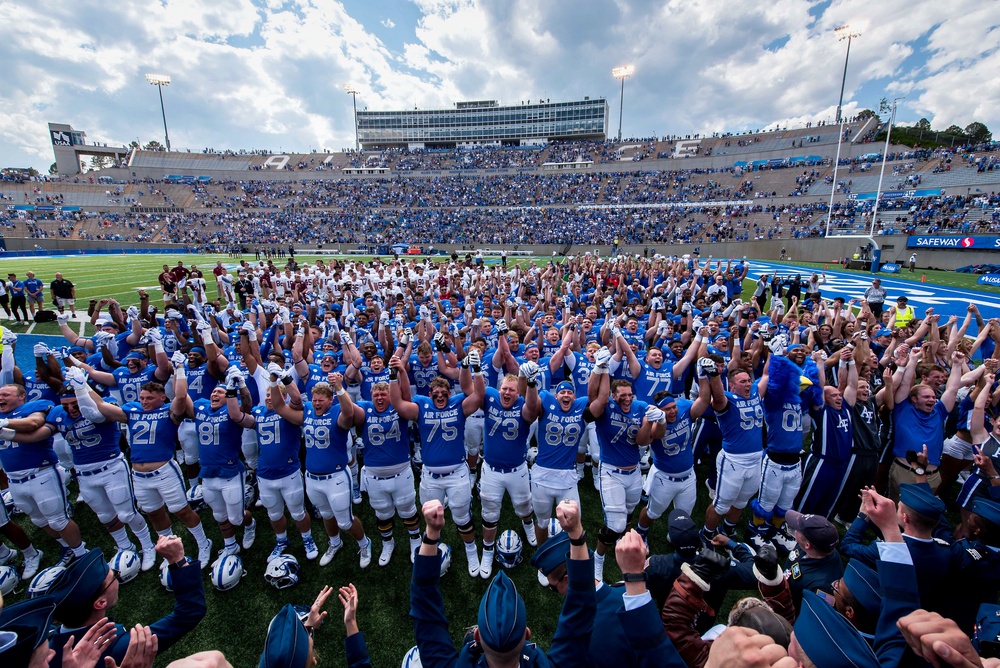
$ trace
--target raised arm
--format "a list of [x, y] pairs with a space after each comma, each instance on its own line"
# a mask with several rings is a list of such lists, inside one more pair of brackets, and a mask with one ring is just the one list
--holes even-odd
[[406, 371], [399, 357], [393, 356], [390, 360], [389, 366], [390, 370], [390, 378], [389, 387], [391, 404], [399, 414], [401, 418], [413, 421], [418, 419], [419, 415], [419, 406], [415, 403], [404, 397], [401, 388], [402, 379], [407, 379]]

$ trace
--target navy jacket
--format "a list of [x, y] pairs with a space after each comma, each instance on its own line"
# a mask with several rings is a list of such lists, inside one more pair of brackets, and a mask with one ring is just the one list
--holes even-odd
[[[460, 649], [456, 649], [450, 636], [442, 598], [439, 588], [440, 560], [437, 556], [416, 555], [411, 584], [411, 616], [423, 668], [447, 668], [473, 666], [487, 667], [486, 657], [471, 635], [467, 636]], [[520, 666], [571, 668], [587, 666], [588, 648], [596, 610], [593, 573], [593, 556], [588, 560], [567, 560], [569, 587], [548, 655], [532, 643], [524, 643]]]
[[[158, 653], [162, 654], [199, 623], [204, 617], [207, 611], [200, 565], [196, 560], [183, 567], [170, 572], [175, 602], [173, 610], [166, 616], [150, 624], [151, 632], [157, 636], [158, 644]], [[122, 624], [116, 624], [117, 638], [97, 663], [102, 666], [104, 657], [113, 657], [118, 664], [122, 663], [130, 641], [130, 632]], [[57, 666], [62, 665], [62, 649], [71, 634], [79, 640], [89, 627], [74, 629], [64, 629], [58, 626], [58, 632], [50, 640], [50, 647], [57, 652], [50, 665]]]

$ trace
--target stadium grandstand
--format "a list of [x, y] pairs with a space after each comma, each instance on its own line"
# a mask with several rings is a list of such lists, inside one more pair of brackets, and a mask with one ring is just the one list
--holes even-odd
[[[733, 135], [571, 140], [512, 146], [495, 144], [442, 147], [391, 146], [357, 151], [296, 154], [264, 151], [156, 151], [133, 149], [111, 168], [45, 180], [12, 171], [0, 180], [0, 225], [8, 250], [85, 248], [108, 242], [218, 251], [293, 243], [307, 249], [335, 246], [345, 251], [382, 249], [394, 244], [470, 247], [486, 245], [555, 245], [554, 250], [568, 252], [571, 245], [678, 246], [681, 253], [699, 244], [814, 239], [829, 235], [869, 235], [885, 144], [872, 141], [878, 129], [872, 119], [849, 119], [841, 136], [836, 126], [820, 124]], [[1000, 233], [1000, 152], [993, 144], [917, 150], [889, 145], [874, 236]]]

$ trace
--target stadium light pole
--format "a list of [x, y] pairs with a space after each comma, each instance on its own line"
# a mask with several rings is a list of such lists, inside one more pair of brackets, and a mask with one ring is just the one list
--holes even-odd
[[154, 85], [158, 88], [160, 104], [161, 104], [161, 112], [163, 120], [165, 136], [166, 148], [169, 153], [170, 150], [170, 143], [165, 114], [165, 110], [162, 92], [162, 86], [168, 86], [171, 82], [171, 78], [167, 75], [146, 73], [145, 78], [149, 84]]
[[612, 72], [613, 78], [621, 80], [620, 112], [619, 119], [619, 126], [617, 139], [620, 143], [622, 137], [623, 99], [624, 99], [624, 84], [625, 80], [634, 74], [635, 68], [633, 65], [625, 65], [613, 68]]
[[875, 201], [873, 209], [871, 224], [871, 237], [875, 237], [875, 229], [882, 186], [883, 179], [889, 146], [892, 127], [895, 119], [897, 103], [900, 100], [905, 99], [905, 97], [898, 97], [893, 100], [885, 145], [878, 183]]
[[342, 84], [342, 86], [346, 93], [352, 95], [353, 99], [355, 133], [356, 145], [356, 151], [360, 150], [358, 131], [357, 109], [356, 102], [356, 96], [359, 91], [356, 87], [348, 83]]
[[850, 26], [846, 24], [835, 29], [834, 32], [839, 41], [847, 40], [848, 41], [842, 80], [842, 84], [837, 109], [835, 122], [839, 124], [842, 118], [842, 107], [850, 52], [850, 48], [853, 38], [860, 37], [862, 33], [859, 31], [852, 30]]
[[834, 196], [837, 185], [837, 175], [844, 131], [844, 124], [841, 119], [839, 126], [839, 132], [836, 156], [834, 164], [833, 179], [828, 210], [828, 216], [826, 224], [826, 230], [824, 238], [829, 237], [832, 215]]

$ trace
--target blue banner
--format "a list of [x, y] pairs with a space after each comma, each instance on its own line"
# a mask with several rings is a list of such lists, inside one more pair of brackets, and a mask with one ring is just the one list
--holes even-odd
[[880, 266], [880, 271], [886, 273], [900, 273], [901, 269], [900, 264], [891, 263], [887, 263]]
[[[937, 197], [941, 196], [941, 189], [915, 189], [917, 190], [887, 191], [881, 192], [881, 199], [885, 200], [912, 197]], [[877, 194], [873, 192], [867, 193], [859, 193], [851, 197], [851, 199], [862, 200], [874, 200]]]
[[1000, 286], [1000, 274], [987, 274], [982, 276], [978, 279], [978, 283], [982, 285], [996, 285]]
[[934, 248], [985, 251], [1000, 251], [1000, 236], [990, 235], [961, 236], [957, 235], [948, 235], [946, 236], [909, 236], [907, 242], [907, 248]]

